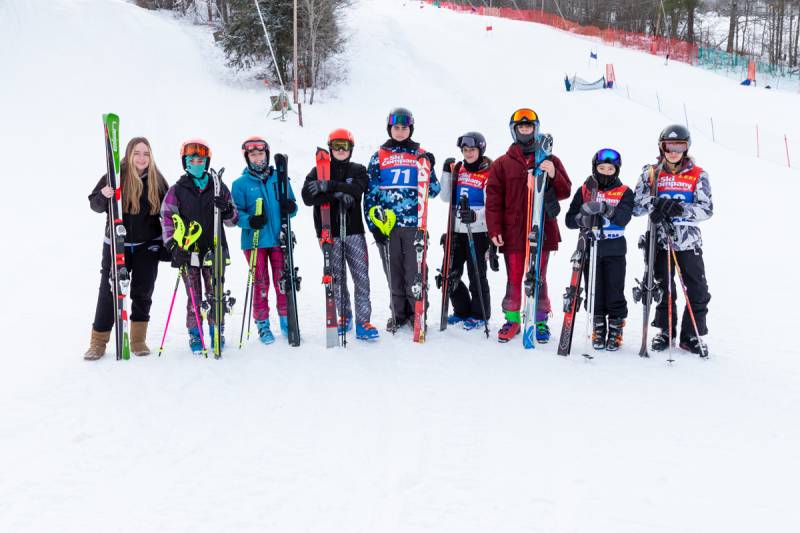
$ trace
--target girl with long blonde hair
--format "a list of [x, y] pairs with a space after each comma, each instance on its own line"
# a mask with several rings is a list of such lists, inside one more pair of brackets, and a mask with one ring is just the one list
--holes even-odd
[[[148, 355], [150, 351], [146, 344], [146, 336], [153, 291], [160, 259], [164, 254], [161, 233], [160, 210], [168, 185], [155, 163], [149, 141], [143, 137], [134, 137], [129, 141], [120, 168], [121, 200], [123, 223], [127, 232], [125, 243], [125, 264], [131, 276], [130, 295], [131, 300], [130, 329], [131, 351], [138, 356]], [[116, 192], [107, 185], [107, 176], [103, 175], [89, 196], [90, 207], [93, 211], [106, 214], [107, 221], [101, 264], [101, 277], [90, 345], [84, 356], [85, 360], [97, 360], [103, 356], [114, 325], [113, 296], [109, 282], [111, 264], [108, 219], [109, 200]]]

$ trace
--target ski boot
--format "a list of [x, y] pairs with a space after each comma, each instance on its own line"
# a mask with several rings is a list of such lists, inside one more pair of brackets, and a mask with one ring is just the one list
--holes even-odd
[[448, 325], [453, 325], [467, 321], [467, 317], [463, 317], [458, 315], [454, 313], [448, 316], [447, 321]]
[[339, 318], [338, 322], [337, 331], [338, 335], [342, 335], [346, 332], [350, 332], [352, 329], [352, 317], [348, 316], [344, 316]]
[[275, 338], [273, 334], [270, 329], [270, 322], [268, 318], [264, 320], [256, 320], [255, 322], [257, 327], [260, 340], [263, 344], [267, 345], [271, 344], [275, 342]]
[[391, 332], [395, 332], [402, 328], [408, 323], [408, 319], [401, 319], [397, 320], [393, 317], [388, 319], [386, 329]]
[[520, 322], [506, 321], [499, 331], [498, 334], [498, 342], [502, 343], [506, 343], [513, 339], [520, 331]]
[[378, 329], [374, 327], [370, 322], [364, 322], [356, 325], [356, 339], [363, 340], [370, 341], [379, 339], [379, 334]]
[[469, 331], [482, 328], [484, 327], [485, 321], [479, 318], [468, 318], [463, 321], [463, 326], [462, 324], [463, 329]]
[[[209, 350], [213, 351], [215, 339], [214, 340], [215, 328], [215, 324], [209, 324]], [[224, 329], [224, 325], [221, 325], [219, 332], [219, 342], [220, 344], [219, 349], [220, 353], [222, 352], [225, 346]]]
[[625, 324], [625, 320], [620, 318], [609, 318], [608, 323], [608, 337], [606, 345], [606, 351], [616, 351], [623, 345], [623, 329]]
[[200, 335], [199, 329], [196, 327], [188, 328], [190, 348], [194, 355], [201, 355], [203, 351], [203, 342]]
[[701, 338], [692, 335], [689, 339], [681, 341], [679, 347], [682, 349], [698, 355], [702, 358], [708, 357], [708, 348]]
[[666, 350], [670, 346], [670, 342], [667, 330], [662, 330], [654, 336], [651, 342], [651, 350], [659, 352]]
[[596, 350], [604, 350], [606, 347], [606, 341], [607, 329], [605, 316], [595, 315], [593, 318], [592, 347]]
[[541, 344], [545, 344], [549, 342], [551, 335], [549, 327], [546, 320], [535, 322], [536, 334], [536, 339], [537, 343]]

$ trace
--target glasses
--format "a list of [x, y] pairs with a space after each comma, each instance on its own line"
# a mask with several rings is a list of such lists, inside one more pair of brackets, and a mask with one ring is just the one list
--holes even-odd
[[408, 115], [402, 115], [399, 114], [395, 115], [390, 115], [388, 121], [390, 125], [394, 125], [409, 126], [413, 123], [413, 119]]
[[265, 152], [268, 151], [268, 146], [266, 142], [262, 141], [247, 141], [242, 145], [242, 149], [248, 153], [254, 151], [261, 151]]
[[602, 149], [596, 153], [595, 159], [598, 164], [603, 163], [610, 163], [620, 167], [621, 157], [618, 151], [612, 149], [606, 148], [607, 149]]
[[346, 140], [333, 140], [330, 144], [331, 149], [335, 151], [350, 151], [352, 148], [352, 143]]
[[196, 143], [191, 143], [184, 146], [184, 155], [186, 156], [199, 157], [204, 158], [209, 157], [210, 151], [208, 147], [202, 144]]
[[678, 153], [684, 153], [688, 151], [688, 143], [684, 142], [662, 142], [662, 148], [665, 152]]
[[525, 121], [534, 122], [538, 121], [538, 116], [533, 110], [526, 108], [515, 111], [511, 120], [513, 122], [520, 122]]

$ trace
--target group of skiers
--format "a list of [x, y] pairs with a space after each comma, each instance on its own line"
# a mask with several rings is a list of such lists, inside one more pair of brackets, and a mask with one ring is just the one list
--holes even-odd
[[[319, 165], [310, 170], [302, 187], [302, 202], [312, 207], [316, 232], [322, 247], [331, 235], [330, 276], [338, 317], [335, 327], [340, 335], [355, 328], [358, 340], [374, 341], [380, 336], [372, 322], [366, 229], [375, 238], [390, 291], [390, 317], [385, 328], [392, 333], [420, 319], [420, 309], [427, 310], [427, 198], [439, 197], [450, 205], [451, 221], [441, 240], [446, 261], [437, 280], [443, 291], [443, 326], [458, 324], [469, 330], [486, 328], [492, 311], [486, 264], [499, 271], [498, 252], [504, 256], [507, 284], [501, 306], [505, 320], [497, 335], [498, 342], [508, 342], [521, 333], [523, 298], [536, 285], [535, 315], [526, 318], [534, 324], [536, 343], [549, 342], [551, 309], [547, 280], [550, 252], [558, 249], [560, 202], [570, 196], [572, 183], [559, 157], [541, 151], [543, 137], [537, 112], [523, 107], [512, 113], [509, 123], [512, 142], [505, 154], [493, 161], [486, 154], [486, 138], [476, 131], [457, 138], [462, 157], [445, 159], [437, 180], [434, 156], [414, 140], [414, 115], [403, 107], [390, 111], [386, 123], [388, 138], [371, 158], [367, 167], [351, 161], [355, 140], [350, 131], [338, 128], [328, 135], [329, 175], [319, 176]], [[121, 164], [119, 190], [109, 187], [104, 175], [88, 198], [93, 211], [108, 213], [108, 200], [121, 193], [122, 219], [126, 229], [125, 264], [131, 273], [130, 351], [139, 356], [151, 353], [145, 341], [151, 301], [159, 261], [172, 261], [187, 290], [186, 325], [193, 353], [205, 353], [204, 318], [216, 350], [223, 349], [227, 295], [212, 294], [212, 263], [230, 264], [223, 225], [241, 227], [241, 246], [252, 275], [252, 314], [262, 343], [274, 343], [268, 298], [271, 270], [280, 331], [289, 336], [285, 274], [293, 240], [284, 222], [299, 212], [291, 186], [281, 193], [278, 172], [270, 163], [270, 145], [260, 136], [242, 142], [245, 169], [229, 190], [211, 168], [211, 148], [199, 138], [183, 142], [180, 154], [184, 174], [169, 188], [154, 162], [147, 139], [138, 136], [129, 141]], [[633, 216], [647, 216], [658, 246], [651, 263], [654, 285], [639, 290], [675, 294], [674, 271], [678, 273], [688, 302], [680, 328], [679, 347], [702, 356], [708, 355], [704, 341], [709, 296], [697, 223], [710, 217], [713, 210], [708, 175], [689, 157], [690, 133], [684, 126], [672, 125], [660, 132], [658, 162], [645, 166], [634, 191], [620, 181], [621, 155], [608, 147], [594, 153], [590, 175], [573, 196], [564, 220], [567, 228], [581, 231], [596, 254], [591, 275], [589, 262], [581, 263], [591, 301], [592, 347], [615, 351], [621, 346], [628, 307], [624, 293], [627, 250], [625, 228]], [[108, 289], [111, 264], [110, 229], [107, 225], [97, 305], [87, 360], [103, 357], [114, 325], [113, 292]], [[653, 323], [659, 330], [650, 343], [654, 352], [671, 348], [677, 336], [675, 298], [654, 298], [658, 303]], [[531, 259], [530, 192], [535, 174], [544, 177], [542, 226], [535, 280], [530, 282]], [[347, 268], [354, 281], [354, 303], [347, 287]], [[468, 285], [461, 280], [466, 265]]]

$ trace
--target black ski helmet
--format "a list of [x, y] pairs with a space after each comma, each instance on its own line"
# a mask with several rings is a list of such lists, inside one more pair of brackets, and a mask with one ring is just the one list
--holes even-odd
[[688, 149], [691, 148], [691, 136], [689, 131], [685, 126], [678, 124], [672, 124], [663, 129], [659, 136], [659, 150], [662, 156], [664, 153], [663, 144], [670, 141], [683, 142], [687, 142], [687, 155], [688, 153]]
[[392, 125], [397, 124], [408, 126], [410, 129], [410, 138], [413, 134], [414, 130], [414, 120], [413, 113], [406, 108], [398, 107], [390, 111], [387, 117], [387, 132], [391, 138], [391, 129]]
[[[606, 183], [618, 177], [621, 166], [621, 156], [618, 151], [610, 148], [603, 148], [595, 153], [592, 159], [592, 175], [600, 182]], [[611, 164], [615, 167], [615, 171], [613, 175], [609, 176], [604, 175], [597, 172], [597, 166], [602, 163], [607, 163]]]
[[457, 147], [460, 149], [464, 147], [474, 147], [479, 149], [479, 157], [481, 158], [484, 156], [486, 148], [486, 142], [485, 138], [481, 133], [474, 131], [470, 131], [459, 137], [457, 141]]

